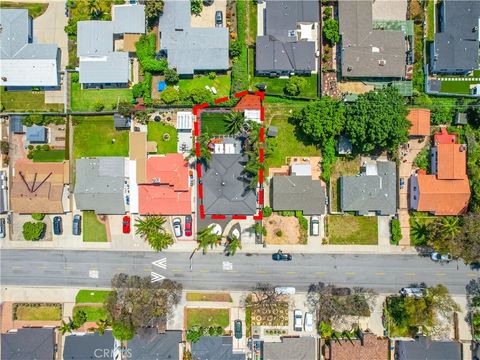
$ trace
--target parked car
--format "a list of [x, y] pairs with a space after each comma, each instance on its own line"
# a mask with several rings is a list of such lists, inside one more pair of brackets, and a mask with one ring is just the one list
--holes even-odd
[[223, 15], [222, 11], [216, 11], [215, 16], [215, 26], [218, 27], [223, 27]]
[[302, 331], [302, 314], [301, 310], [297, 309], [295, 309], [294, 312], [294, 330], [297, 331]]
[[81, 235], [81, 222], [82, 218], [81, 215], [77, 215], [79, 214], [73, 216], [73, 224], [72, 229], [73, 235]]
[[310, 222], [310, 232], [312, 236], [318, 236], [319, 234], [319, 218], [316, 216], [312, 216]]
[[122, 226], [122, 230], [124, 234], [129, 234], [131, 230], [131, 220], [130, 216], [127, 216], [127, 215], [123, 217]]
[[209, 6], [213, 4], [214, 2], [214, 0], [203, 0], [203, 5], [205, 6]]
[[424, 289], [422, 288], [403, 288], [399, 291], [402, 296], [409, 297], [421, 298], [424, 294]]
[[0, 238], [5, 238], [6, 236], [6, 229], [5, 220], [6, 219], [2, 218], [0, 220]]
[[431, 254], [431, 258], [433, 261], [442, 262], [448, 262], [452, 260], [452, 255], [449, 253], [441, 254], [437, 252], [432, 252]]
[[287, 253], [283, 253], [280, 249], [278, 252], [273, 254], [272, 257], [273, 260], [276, 261], [291, 261], [292, 259], [292, 255]]
[[236, 339], [241, 339], [243, 335], [242, 334], [242, 324], [241, 320], [235, 320], [234, 323], [234, 335]]
[[53, 219], [53, 231], [54, 235], [61, 235], [63, 231], [62, 226], [62, 218], [59, 216], [55, 216]]
[[293, 287], [275, 287], [275, 293], [281, 295], [295, 295], [296, 291], [297, 290]]
[[305, 312], [304, 325], [304, 330], [307, 332], [312, 332], [314, 328], [313, 325], [313, 316], [311, 313], [307, 312], [306, 314]]
[[179, 218], [174, 218], [172, 222], [174, 233], [176, 237], [181, 237], [182, 235], [182, 228], [181, 219]]
[[184, 230], [185, 236], [192, 236], [192, 231], [193, 223], [192, 216], [188, 215], [185, 218], [185, 226]]
[[405, 180], [404, 178], [400, 178], [400, 189], [403, 189], [405, 185]]

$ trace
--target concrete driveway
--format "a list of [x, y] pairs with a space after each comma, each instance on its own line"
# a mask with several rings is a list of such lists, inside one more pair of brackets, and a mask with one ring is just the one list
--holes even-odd
[[207, 28], [215, 27], [215, 15], [216, 11], [221, 11], [223, 15], [223, 27], [226, 27], [226, 0], [215, 0], [212, 5], [208, 6], [203, 6], [203, 10], [199, 16], [192, 14], [191, 19], [191, 26], [194, 27], [209, 27]]

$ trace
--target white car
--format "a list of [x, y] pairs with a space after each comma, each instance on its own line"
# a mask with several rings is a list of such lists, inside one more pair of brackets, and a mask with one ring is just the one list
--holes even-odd
[[423, 288], [403, 288], [399, 291], [402, 296], [409, 297], [421, 298], [424, 294], [424, 292]]
[[294, 330], [297, 331], [302, 331], [302, 314], [301, 310], [297, 309], [295, 310], [294, 311]]
[[307, 332], [312, 332], [313, 330], [313, 316], [312, 314], [307, 312], [306, 314], [305, 312], [304, 325], [304, 330]]
[[434, 261], [444, 262], [448, 262], [452, 260], [452, 258], [451, 254], [447, 253], [443, 254], [436, 252], [432, 252], [431, 255], [431, 259]]
[[174, 233], [176, 237], [181, 237], [182, 235], [182, 230], [181, 219], [179, 218], [174, 218], [172, 222]]

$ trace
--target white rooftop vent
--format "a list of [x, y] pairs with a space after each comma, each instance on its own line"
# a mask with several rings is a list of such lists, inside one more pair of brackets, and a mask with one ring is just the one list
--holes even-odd
[[371, 50], [373, 54], [374, 53], [379, 53], [380, 51], [380, 49], [378, 47], [372, 46]]
[[384, 60], [379, 60], [379, 66], [385, 66], [386, 64], [386, 60], [382, 59]]
[[288, 37], [296, 37], [296, 30], [288, 30]]

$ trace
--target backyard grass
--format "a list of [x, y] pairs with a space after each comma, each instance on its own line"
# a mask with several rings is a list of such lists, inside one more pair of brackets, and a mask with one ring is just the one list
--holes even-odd
[[201, 131], [202, 133], [206, 132], [212, 136], [226, 134], [227, 118], [228, 112], [202, 112], [201, 117]]
[[192, 79], [181, 79], [178, 84], [179, 88], [189, 92], [190, 91], [195, 88], [205, 88], [205, 86], [213, 87], [217, 90], [217, 94], [213, 96], [216, 98], [226, 97], [230, 95], [230, 91], [231, 79], [229, 75], [217, 75], [215, 79], [211, 79], [207, 76], [197, 76]]
[[26, 9], [28, 10], [28, 14], [33, 18], [37, 18], [38, 17], [44, 13], [48, 7], [48, 3], [34, 3], [12, 2], [7, 2], [3, 1], [1, 2], [0, 3], [0, 8], [9, 8], [22, 9]]
[[377, 217], [373, 216], [344, 216], [335, 215], [327, 217], [328, 231], [329, 244], [338, 245], [376, 245], [378, 242], [378, 234]]
[[5, 111], [63, 111], [63, 104], [45, 104], [45, 93], [41, 91], [7, 91], [2, 87], [0, 87], [0, 95], [1, 103]]
[[194, 292], [190, 292], [186, 294], [187, 301], [209, 301], [228, 302], [232, 302], [232, 299], [229, 293], [204, 293]]
[[427, 1], [427, 41], [434, 41], [435, 25], [435, 2], [433, 1]]
[[74, 314], [80, 311], [84, 311], [86, 313], [88, 322], [96, 322], [100, 320], [105, 320], [107, 317], [107, 312], [105, 308], [103, 306], [99, 305], [100, 306], [75, 306], [74, 309]]
[[[73, 145], [74, 149], [73, 154], [74, 159], [85, 157], [110, 156], [119, 156], [124, 157], [128, 156], [128, 131], [120, 131], [114, 130], [113, 116], [94, 116], [92, 117], [74, 117], [74, 123], [78, 124], [74, 128], [74, 134]], [[115, 143], [112, 143], [112, 139], [115, 139]]]
[[[478, 81], [471, 80], [459, 81], [449, 81], [441, 80], [440, 92], [444, 93], [461, 94], [470, 94], [470, 85], [473, 84], [477, 84], [480, 82]], [[470, 79], [467, 77], [463, 78], [466, 79]]]
[[93, 211], [83, 211], [83, 242], [107, 242], [107, 237], [105, 225], [98, 221], [97, 216]]
[[297, 130], [294, 124], [290, 123], [288, 119], [290, 114], [305, 104], [265, 104], [265, 119], [268, 124], [278, 128], [278, 136], [269, 140], [273, 145], [276, 141], [275, 151], [266, 160], [267, 168], [278, 167], [285, 165], [286, 157], [295, 156], [303, 157], [316, 156], [320, 156], [320, 152], [315, 145], [310, 142], [301, 132]]
[[[159, 122], [149, 121], [147, 127], [148, 125], [148, 141], [155, 141], [157, 144], [157, 153], [160, 154], [177, 153], [177, 141], [178, 137], [176, 128], [172, 126]], [[169, 134], [168, 140], [164, 140], [164, 134]]]
[[108, 296], [110, 292], [111, 291], [93, 290], [79, 290], [79, 291], [76, 296], [75, 300], [76, 304], [83, 303], [103, 303]]
[[104, 106], [104, 110], [110, 110], [115, 109], [118, 102], [123, 101], [131, 101], [133, 97], [131, 89], [94, 89], [82, 90], [80, 84], [72, 82], [71, 87], [71, 107], [72, 111], [91, 111], [95, 110], [96, 104], [101, 104]]
[[338, 179], [342, 176], [351, 175], [355, 175], [359, 173], [360, 159], [357, 157], [353, 158], [349, 157], [338, 157], [337, 160], [333, 166], [332, 173], [330, 179], [330, 205], [333, 212], [341, 211], [340, 206], [340, 199], [339, 195], [340, 191], [340, 187]]
[[437, 218], [425, 212], [410, 212], [410, 216], [409, 220], [410, 226], [410, 244], [413, 246], [422, 246], [426, 245], [428, 233], [429, 233], [428, 227], [430, 223], [431, 223]]
[[15, 309], [15, 313], [14, 320], [35, 321], [58, 321], [62, 319], [62, 306], [59, 304], [32, 306], [30, 306], [34, 304], [16, 305]]
[[65, 160], [65, 150], [51, 150], [47, 151], [39, 150], [35, 150], [33, 153], [33, 162], [61, 162]]
[[247, 1], [248, 13], [248, 40], [250, 44], [255, 44], [256, 40], [257, 32], [257, 5], [255, 1]]
[[229, 309], [197, 308], [187, 308], [187, 328], [190, 328], [194, 326], [211, 327], [219, 326], [223, 328], [229, 326], [230, 322], [229, 313]]

